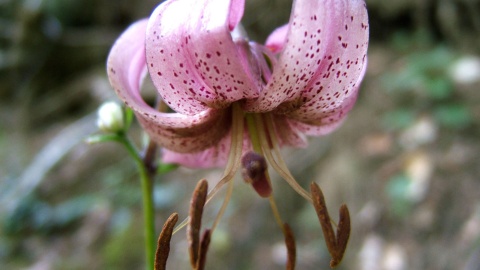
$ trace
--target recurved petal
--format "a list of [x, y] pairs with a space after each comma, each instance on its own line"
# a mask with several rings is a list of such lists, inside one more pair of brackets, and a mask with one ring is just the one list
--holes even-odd
[[343, 118], [354, 105], [360, 84], [366, 71], [367, 61], [367, 51], [369, 35], [368, 30], [368, 18], [364, 1], [360, 0], [351, 0], [347, 1], [335, 1], [335, 9], [331, 12], [336, 19], [328, 31], [329, 43], [322, 62], [313, 79], [302, 93], [301, 98], [301, 106], [296, 110], [290, 114], [290, 116], [307, 123], [327, 124], [335, 122]]
[[125, 102], [125, 104], [133, 109], [138, 119], [152, 139], [161, 145], [175, 151], [184, 152], [190, 152], [203, 150], [210, 146], [224, 136], [228, 130], [228, 122], [230, 113], [211, 109], [200, 112], [192, 116], [188, 116], [177, 113], [162, 113], [157, 111], [144, 102], [140, 94], [140, 87], [146, 73], [145, 52], [144, 48], [145, 33], [147, 20], [142, 20], [135, 23], [128, 28], [115, 43], [111, 50], [108, 58], [107, 69], [110, 82], [120, 98]]
[[270, 34], [265, 43], [265, 46], [275, 53], [279, 52], [284, 48], [289, 28], [288, 24], [282, 26], [277, 28]]
[[[166, 163], [173, 163], [192, 168], [201, 168], [224, 167], [231, 157], [229, 156], [231, 148], [231, 130], [221, 138], [216, 140], [212, 146], [204, 150], [193, 153], [180, 153], [168, 150], [169, 149], [162, 149], [162, 161]], [[244, 131], [241, 153], [246, 153], [254, 150], [247, 130]]]
[[325, 95], [320, 94], [301, 106], [299, 109], [287, 114], [291, 118], [310, 125], [319, 125], [317, 126], [332, 125], [341, 121], [346, 117], [348, 112], [352, 109], [356, 102], [360, 85], [366, 71], [367, 63], [366, 58], [359, 76], [356, 82], [346, 87], [351, 87], [349, 88], [344, 88], [343, 94], [339, 94], [340, 90], [332, 94], [332, 87], [335, 87], [335, 81], [331, 82], [334, 86], [328, 87], [324, 94]]
[[308, 124], [294, 120], [290, 119], [289, 124], [297, 130], [301, 132], [306, 135], [313, 136], [321, 136], [326, 135], [332, 132], [338, 128], [343, 122], [345, 118], [342, 118], [335, 122], [327, 124], [319, 125], [314, 125]]
[[[318, 99], [322, 89], [328, 89], [333, 96], [337, 93], [339, 104], [345, 95], [351, 94], [353, 86], [360, 75], [363, 64], [366, 60], [366, 53], [368, 42], [368, 21], [366, 9], [363, 0], [311, 0], [309, 1], [295, 1], [290, 19], [288, 32], [286, 37], [285, 46], [275, 67], [270, 80], [251, 110], [258, 111], [270, 111], [276, 109], [286, 112], [295, 110], [316, 98]], [[306, 105], [303, 109], [310, 107], [312, 105]]]
[[292, 121], [288, 119], [283, 115], [272, 115], [276, 135], [279, 140], [280, 146], [287, 146], [305, 148], [308, 144], [305, 134], [310, 135], [306, 133], [304, 129], [300, 128], [296, 125], [296, 121]]
[[220, 142], [206, 149], [199, 152], [191, 153], [180, 153], [168, 150], [169, 149], [162, 149], [162, 162], [167, 163], [172, 163], [179, 164], [186, 167], [195, 168], [204, 168], [221, 167], [225, 165], [228, 159], [228, 155], [230, 150], [230, 136], [224, 136], [220, 141]]
[[[162, 97], [175, 111], [191, 115], [196, 113], [206, 106], [213, 108], [223, 108], [235, 101], [245, 98], [254, 98], [258, 96], [260, 84], [257, 72], [252, 72], [245, 49], [241, 49], [245, 42], [235, 42], [232, 38], [231, 33], [243, 15], [244, 0], [172, 0], [163, 3], [156, 8], [149, 20], [146, 43], [147, 58], [148, 68], [155, 86]], [[192, 104], [199, 107], [195, 108]]]

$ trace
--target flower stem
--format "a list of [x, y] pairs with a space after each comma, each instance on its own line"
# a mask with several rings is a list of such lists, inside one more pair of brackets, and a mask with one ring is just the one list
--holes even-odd
[[144, 220], [144, 235], [145, 239], [146, 263], [146, 269], [149, 270], [154, 269], [155, 252], [156, 248], [155, 238], [156, 236], [155, 231], [154, 212], [153, 189], [152, 173], [147, 166], [130, 140], [125, 136], [120, 136], [120, 141], [126, 148], [129, 153], [133, 158], [135, 162], [140, 175], [142, 191], [143, 210]]

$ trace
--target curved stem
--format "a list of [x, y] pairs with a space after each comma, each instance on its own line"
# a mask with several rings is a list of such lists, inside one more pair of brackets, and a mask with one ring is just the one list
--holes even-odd
[[140, 175], [141, 184], [142, 190], [143, 212], [144, 218], [144, 235], [145, 239], [146, 263], [146, 269], [154, 269], [155, 253], [156, 248], [155, 235], [154, 209], [153, 192], [153, 185], [152, 176], [149, 170], [133, 144], [125, 135], [122, 135], [120, 141], [126, 148], [129, 153], [133, 158], [135, 162]]

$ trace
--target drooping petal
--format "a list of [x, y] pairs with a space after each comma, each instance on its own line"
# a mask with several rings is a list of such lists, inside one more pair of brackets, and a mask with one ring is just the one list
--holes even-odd
[[294, 118], [307, 123], [318, 124], [322, 125], [335, 122], [343, 118], [354, 105], [359, 88], [367, 67], [367, 60], [366, 56], [368, 44], [368, 21], [367, 12], [363, 2], [359, 0], [354, 0], [350, 1], [338, 1], [337, 16], [339, 19], [329, 33], [331, 42], [328, 47], [321, 67], [317, 72], [314, 78], [307, 87], [306, 91], [302, 91], [301, 102], [301, 106], [289, 115]]
[[[342, 123], [350, 110], [354, 107], [360, 87], [360, 85], [366, 71], [367, 61], [365, 61], [361, 74], [351, 90], [351, 94], [347, 94], [340, 99], [337, 104], [331, 104], [331, 97], [327, 96], [325, 97], [321, 96], [317, 99], [312, 100], [304, 105], [299, 109], [287, 114], [292, 120], [303, 123], [307, 130], [306, 134], [317, 136], [324, 135], [331, 132]], [[327, 111], [328, 104], [331, 106]]]
[[[251, 111], [262, 112], [276, 110], [283, 113], [296, 110], [311, 100], [323, 96], [320, 89], [322, 83], [325, 89], [329, 88], [332, 96], [339, 92], [337, 100], [340, 105], [342, 98], [352, 92], [353, 85], [360, 75], [365, 59], [368, 41], [368, 21], [364, 0], [319, 0], [317, 1], [295, 1], [290, 19], [285, 45], [278, 62], [273, 71], [272, 77], [258, 99], [250, 105], [247, 109]], [[338, 72], [340, 78], [336, 78]]]
[[[215, 144], [208, 148], [199, 152], [191, 153], [180, 153], [168, 150], [169, 149], [162, 149], [162, 162], [169, 163], [173, 163], [192, 168], [203, 168], [224, 167], [229, 159], [231, 144], [231, 132], [228, 132], [225, 136], [218, 140]], [[253, 151], [253, 149], [249, 135], [246, 129], [243, 134], [242, 153]]]
[[227, 162], [230, 149], [230, 145], [231, 137], [227, 135], [214, 145], [202, 151], [193, 153], [180, 153], [168, 150], [169, 149], [162, 149], [162, 162], [167, 163], [172, 163], [179, 164], [186, 167], [193, 168], [205, 168], [220, 167], [225, 166], [226, 162]]
[[305, 132], [305, 130], [299, 128], [295, 125], [296, 121], [291, 121], [283, 115], [272, 115], [272, 117], [277, 138], [278, 138], [280, 146], [286, 146], [302, 148], [306, 147], [308, 144], [305, 134], [310, 135]]
[[265, 46], [275, 53], [279, 52], [284, 48], [289, 28], [289, 24], [286, 24], [276, 29], [270, 34], [265, 43]]
[[301, 122], [295, 120], [289, 119], [289, 124], [297, 130], [308, 136], [321, 136], [326, 135], [337, 129], [343, 122], [345, 118], [342, 118], [335, 122], [327, 124], [321, 125], [312, 125]]
[[175, 151], [182, 152], [186, 152], [199, 151], [205, 149], [213, 144], [223, 137], [227, 133], [230, 119], [230, 112], [208, 109], [192, 116], [188, 116], [177, 113], [161, 113], [150, 107], [142, 98], [140, 94], [140, 87], [146, 73], [145, 50], [145, 36], [147, 24], [147, 20], [141, 20], [128, 28], [116, 42], [112, 48], [108, 57], [107, 70], [110, 82], [120, 98], [125, 102], [125, 104], [133, 109], [139, 121], [151, 138], [162, 146]]
[[157, 7], [150, 18], [147, 30], [146, 48], [148, 68], [155, 86], [164, 100], [168, 103], [171, 108], [178, 112], [191, 115], [203, 110], [207, 107], [216, 108], [223, 108], [235, 101], [245, 98], [254, 98], [258, 96], [260, 84], [258, 72], [252, 72], [244, 41], [234, 41], [230, 33], [238, 23], [243, 14], [244, 0], [170, 0]]

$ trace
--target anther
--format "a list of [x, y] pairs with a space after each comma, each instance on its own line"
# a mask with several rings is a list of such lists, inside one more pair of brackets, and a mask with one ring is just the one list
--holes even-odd
[[264, 157], [258, 153], [252, 152], [247, 152], [242, 158], [242, 176], [246, 183], [250, 183], [255, 190], [261, 197], [266, 198], [270, 196], [272, 192], [272, 188], [269, 180], [267, 174], [267, 163]]
[[296, 257], [296, 249], [295, 240], [292, 229], [290, 227], [286, 222], [283, 227], [284, 234], [287, 251], [287, 258], [286, 269], [289, 270], [293, 270], [295, 269]]
[[339, 212], [339, 223], [337, 227], [336, 234], [334, 232], [325, 202], [324, 196], [320, 188], [315, 182], [310, 185], [312, 195], [313, 203], [316, 212], [321, 225], [328, 251], [332, 257], [329, 267], [334, 268], [339, 265], [339, 264], [343, 258], [348, 242], [351, 228], [349, 212], [346, 205], [342, 205]]
[[164, 225], [158, 239], [156, 252], [155, 257], [154, 270], [165, 270], [167, 261], [169, 255], [170, 247], [170, 243], [173, 231], [175, 225], [178, 220], [178, 213], [173, 213], [167, 220]]
[[206, 202], [207, 195], [208, 189], [208, 184], [206, 180], [202, 179], [197, 185], [193, 193], [192, 198], [190, 204], [190, 213], [189, 215], [190, 221], [187, 227], [187, 238], [189, 245], [189, 251], [191, 266], [195, 269], [199, 260], [200, 244], [200, 236], [201, 222], [203, 213], [203, 209]]

